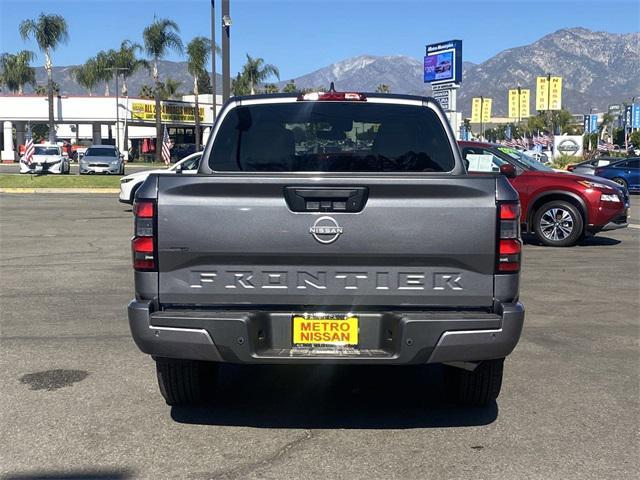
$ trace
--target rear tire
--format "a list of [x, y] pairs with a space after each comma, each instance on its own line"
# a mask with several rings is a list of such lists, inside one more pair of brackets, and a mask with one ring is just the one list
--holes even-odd
[[625, 190], [628, 190], [628, 185], [627, 181], [624, 178], [616, 177], [611, 180], [613, 181], [624, 187]]
[[553, 200], [543, 205], [536, 210], [533, 220], [533, 229], [536, 236], [539, 241], [546, 246], [561, 247], [566, 247], [575, 245], [582, 237], [584, 232], [584, 220], [582, 214], [574, 205], [569, 202], [561, 200]]
[[168, 405], [175, 406], [182, 406], [206, 403], [213, 399], [217, 376], [218, 364], [213, 362], [174, 359], [155, 357], [157, 375], [160, 392]]
[[485, 406], [495, 401], [499, 395], [501, 389], [503, 374], [503, 365], [504, 359], [499, 359], [483, 361], [474, 371], [468, 371], [457, 367], [445, 366], [445, 382], [449, 398], [453, 401], [460, 404], [470, 406]]

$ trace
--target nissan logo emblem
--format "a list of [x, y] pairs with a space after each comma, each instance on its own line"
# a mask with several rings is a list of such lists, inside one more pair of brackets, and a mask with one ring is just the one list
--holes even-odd
[[328, 244], [335, 242], [343, 232], [343, 228], [339, 226], [336, 220], [328, 216], [323, 216], [318, 218], [310, 228], [309, 232], [319, 243]]

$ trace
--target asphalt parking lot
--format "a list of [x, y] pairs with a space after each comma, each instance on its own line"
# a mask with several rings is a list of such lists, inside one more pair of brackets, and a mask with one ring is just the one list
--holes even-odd
[[[438, 369], [225, 367], [221, 380], [222, 399], [216, 406], [195, 409], [167, 408], [158, 392], [153, 362], [136, 348], [129, 335], [125, 308], [134, 291], [130, 261], [131, 213], [112, 196], [67, 194], [0, 195], [0, 478], [191, 479], [369, 478], [396, 479], [636, 479], [640, 473], [639, 438], [640, 400], [640, 227], [604, 233], [568, 250], [525, 246], [521, 296], [528, 310], [522, 341], [506, 363], [503, 392], [493, 408], [467, 410], [446, 405], [441, 399]], [[632, 224], [640, 225], [640, 196], [632, 197]]]

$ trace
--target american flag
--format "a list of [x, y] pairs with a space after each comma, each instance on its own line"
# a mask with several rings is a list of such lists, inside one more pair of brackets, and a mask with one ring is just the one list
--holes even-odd
[[162, 158], [164, 162], [168, 165], [170, 162], [170, 140], [166, 126], [165, 125], [164, 130], [162, 145]]
[[26, 136], [25, 152], [24, 157], [24, 161], [27, 165], [31, 165], [33, 161], [34, 149], [34, 145], [30, 125], [27, 129]]

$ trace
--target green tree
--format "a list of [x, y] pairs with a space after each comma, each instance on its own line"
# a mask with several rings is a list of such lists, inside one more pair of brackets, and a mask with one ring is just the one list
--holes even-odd
[[284, 86], [282, 90], [283, 93], [295, 93], [297, 92], [297, 88], [295, 84], [294, 80], [292, 80]]
[[163, 100], [174, 99], [182, 95], [179, 89], [182, 85], [182, 81], [171, 79], [173, 78], [167, 78], [165, 81], [160, 83], [160, 98]]
[[269, 83], [264, 86], [264, 92], [268, 94], [272, 94], [279, 93], [279, 89], [277, 85], [273, 83]]
[[141, 87], [138, 94], [139, 97], [145, 99], [153, 99], [155, 98], [155, 94], [154, 87], [146, 84], [145, 84], [141, 86]]
[[[158, 67], [159, 61], [163, 58], [172, 50], [182, 54], [183, 50], [183, 44], [179, 34], [179, 27], [174, 21], [167, 19], [154, 19], [154, 21], [143, 30], [144, 48], [152, 63], [152, 68], [151, 72], [155, 87], [154, 91], [155, 101], [156, 123], [156, 141], [159, 143], [163, 137], [161, 114], [160, 94], [161, 90]], [[157, 147], [156, 152], [158, 162], [162, 161], [162, 149]]]
[[[47, 96], [49, 91], [49, 85], [42, 85], [36, 84], [34, 90], [34, 94], [38, 96]], [[60, 95], [60, 87], [58, 83], [52, 80], [50, 87], [52, 91], [54, 96]]]
[[33, 51], [23, 50], [16, 54], [4, 53], [0, 56], [0, 67], [1, 75], [0, 84], [5, 84], [9, 91], [16, 92], [20, 95], [23, 95], [24, 86], [28, 84], [35, 85], [35, 69], [29, 65], [34, 57]]
[[62, 16], [53, 14], [49, 15], [43, 13], [36, 19], [27, 19], [21, 22], [19, 26], [19, 32], [23, 40], [33, 37], [38, 45], [39, 49], [45, 54], [45, 69], [47, 73], [47, 86], [49, 123], [49, 142], [56, 143], [55, 133], [54, 116], [52, 67], [53, 69], [52, 54], [59, 44], [67, 42], [69, 37], [68, 32], [68, 27], [66, 21]]
[[110, 50], [106, 51], [99, 51], [96, 55], [94, 59], [95, 71], [99, 82], [104, 83], [105, 89], [104, 96], [110, 96], [110, 88], [109, 84], [114, 74], [113, 68], [115, 67], [115, 62], [116, 54], [115, 50]]
[[629, 143], [633, 145], [635, 149], [639, 149], [640, 147], [640, 130], [636, 130], [629, 135], [628, 139]]
[[207, 75], [206, 69], [211, 51], [211, 43], [209, 39], [203, 36], [199, 36], [192, 39], [187, 46], [187, 65], [189, 73], [193, 76], [193, 80], [194, 84], [193, 91], [195, 98], [195, 136], [196, 150], [200, 151], [201, 139], [199, 107], [199, 80], [203, 75]]
[[94, 58], [90, 58], [82, 65], [72, 68], [71, 73], [77, 83], [87, 89], [89, 96], [92, 96], [92, 92], [93, 90], [99, 82], [97, 69]]
[[262, 83], [274, 75], [279, 81], [280, 77], [278, 68], [271, 64], [266, 64], [262, 58], [254, 58], [247, 54], [246, 55], [247, 60], [242, 70], [242, 75], [246, 80], [248, 84], [250, 94], [254, 96], [255, 92], [256, 86]]
[[234, 95], [238, 96], [245, 95], [249, 95], [251, 91], [248, 80], [240, 71], [232, 81], [231, 87]]
[[379, 84], [376, 88], [376, 92], [379, 93], [390, 93], [390, 86], [387, 84]]

